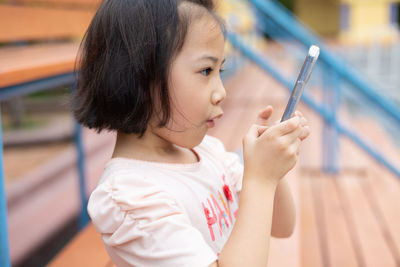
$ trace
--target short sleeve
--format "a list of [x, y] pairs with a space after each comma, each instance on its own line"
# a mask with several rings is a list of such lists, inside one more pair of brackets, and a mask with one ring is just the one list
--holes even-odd
[[218, 259], [204, 239], [199, 230], [192, 226], [187, 215], [171, 195], [155, 184], [145, 179], [136, 179], [132, 177], [122, 175], [116, 179], [108, 179], [97, 187], [90, 196], [88, 207], [88, 211], [94, 225], [101, 235], [107, 251], [114, 263], [118, 266], [208, 266]]
[[243, 166], [242, 161], [238, 153], [234, 152], [230, 152], [226, 151], [224, 144], [218, 139], [214, 137], [210, 136], [206, 136], [205, 142], [208, 147], [214, 151], [215, 151], [216, 155], [221, 161], [224, 166], [227, 173], [227, 178], [229, 182], [233, 187], [237, 193], [240, 193], [242, 187], [243, 173]]

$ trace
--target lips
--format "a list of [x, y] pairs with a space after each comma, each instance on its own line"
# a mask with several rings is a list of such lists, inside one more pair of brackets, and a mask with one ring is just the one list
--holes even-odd
[[215, 125], [215, 124], [214, 120], [209, 120], [207, 121], [207, 125], [209, 128], [213, 128]]
[[215, 117], [210, 120], [207, 120], [207, 125], [209, 128], [213, 128], [215, 125], [215, 120], [221, 118], [223, 115], [223, 113]]
[[223, 115], [223, 113], [222, 113], [217, 116], [209, 120], [210, 121], [218, 119], [222, 117]]

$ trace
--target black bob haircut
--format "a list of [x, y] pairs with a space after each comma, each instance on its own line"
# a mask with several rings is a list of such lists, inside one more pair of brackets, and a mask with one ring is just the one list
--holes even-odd
[[[105, 129], [138, 134], [142, 137], [145, 132], [149, 121], [154, 112], [160, 117], [158, 127], [164, 127], [170, 118], [170, 102], [168, 86], [168, 80], [171, 62], [183, 46], [189, 24], [192, 17], [207, 12], [213, 16], [224, 33], [225, 29], [222, 21], [214, 11], [213, 0], [104, 0], [100, 6], [90, 24], [81, 44], [76, 66], [77, 80], [77, 88], [72, 99], [72, 110], [78, 122], [99, 132]], [[184, 2], [185, 6], [180, 8]]]

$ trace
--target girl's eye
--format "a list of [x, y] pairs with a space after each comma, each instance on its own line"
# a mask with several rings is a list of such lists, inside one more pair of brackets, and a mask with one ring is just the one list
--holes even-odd
[[212, 68], [207, 68], [201, 71], [201, 73], [202, 75], [207, 76], [212, 72]]
[[[211, 68], [207, 68], [201, 71], [201, 73], [202, 75], [207, 76], [214, 70]], [[224, 69], [220, 69], [219, 71], [220, 73], [224, 72]]]

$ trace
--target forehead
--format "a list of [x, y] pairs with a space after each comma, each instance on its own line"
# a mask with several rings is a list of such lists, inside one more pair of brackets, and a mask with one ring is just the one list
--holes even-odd
[[197, 58], [201, 55], [206, 55], [216, 57], [221, 60], [223, 59], [224, 47], [224, 37], [221, 28], [219, 24], [212, 15], [208, 14], [204, 14], [202, 17], [195, 20], [190, 23], [188, 28], [186, 37], [182, 48], [178, 56], [183, 55], [188, 58], [193, 59]]

